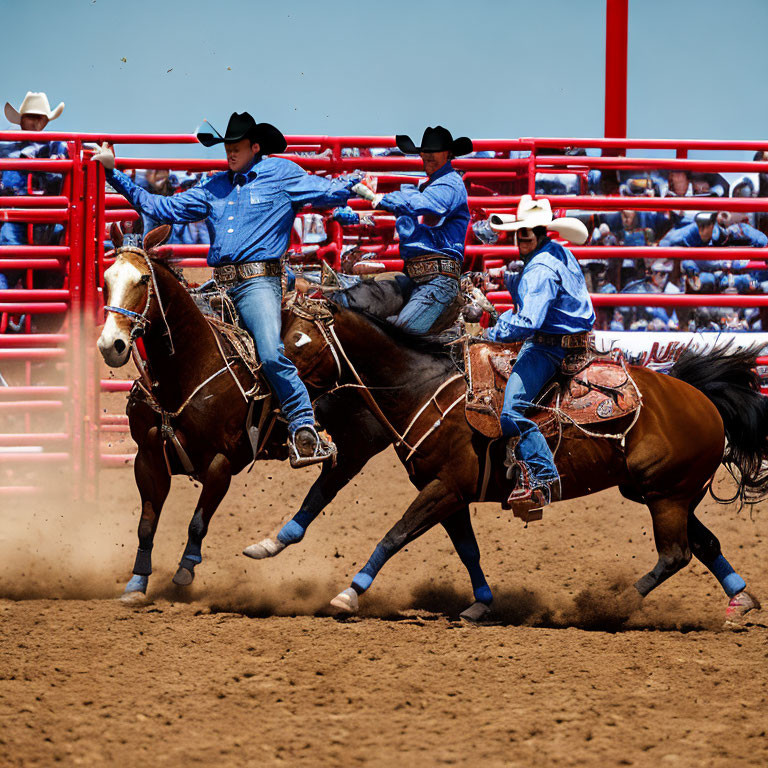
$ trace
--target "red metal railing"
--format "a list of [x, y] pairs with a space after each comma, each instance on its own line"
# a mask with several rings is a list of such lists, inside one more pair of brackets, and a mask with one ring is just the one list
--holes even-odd
[[[0, 467], [61, 464], [72, 478], [75, 492], [86, 499], [95, 495], [99, 466], [122, 466], [130, 457], [130, 446], [124, 442], [128, 419], [122, 414], [102, 413], [99, 394], [124, 393], [131, 382], [102, 378], [94, 344], [96, 323], [100, 322], [101, 288], [105, 266], [102, 243], [108, 222], [137, 218], [137, 214], [119, 195], [105, 195], [103, 169], [92, 162], [86, 144], [107, 141], [118, 146], [118, 168], [216, 171], [225, 168], [224, 160], [123, 157], [121, 145], [196, 144], [194, 135], [32, 133], [15, 131], [0, 134], [0, 140], [67, 141], [69, 160], [0, 160], [0, 171], [15, 169], [63, 173], [65, 181], [60, 195], [0, 197], [0, 222], [24, 222], [30, 235], [35, 224], [58, 223], [66, 226], [62, 245], [0, 246], [0, 270], [23, 269], [25, 289], [0, 291], [0, 314], [21, 313], [26, 316], [21, 334], [0, 333], [0, 364], [19, 366], [10, 387], [0, 387], [0, 410], [16, 422], [0, 438]], [[572, 173], [585, 180], [589, 170], [638, 170], [681, 169], [714, 172], [764, 172], [768, 163], [739, 160], [690, 160], [688, 152], [768, 150], [768, 142], [698, 141], [623, 139], [524, 138], [517, 140], [476, 140], [476, 151], [493, 151], [497, 157], [461, 158], [455, 161], [469, 189], [469, 204], [475, 215], [514, 210], [522, 194], [534, 190], [536, 173]], [[371, 148], [395, 146], [393, 136], [290, 136], [287, 157], [313, 172], [333, 175], [361, 168], [377, 175], [382, 192], [418, 180], [422, 163], [415, 157], [365, 155]], [[393, 269], [402, 267], [393, 216], [372, 212], [364, 200], [352, 200], [351, 205], [362, 213], [374, 214], [376, 227], [343, 227], [326, 219], [327, 240], [315, 245], [298, 242], [298, 247], [337, 266], [343, 246], [356, 244], [373, 253]], [[558, 211], [673, 210], [768, 211], [768, 198], [660, 198], [576, 195], [549, 197]], [[573, 247], [576, 258], [648, 258], [749, 259], [751, 268], [765, 267], [762, 249], [625, 247]], [[768, 297], [612, 294], [594, 295], [595, 306], [768, 306]], [[482, 245], [467, 236], [466, 263], [476, 268], [498, 266], [518, 257], [516, 248], [505, 245]], [[564, 156], [552, 153], [551, 149], [571, 146], [603, 150], [607, 155], [628, 151], [675, 151], [676, 158]], [[164, 248], [188, 268], [206, 267], [207, 245], [175, 245]], [[35, 288], [35, 276], [45, 270], [64, 270], [65, 284], [61, 289]], [[61, 330], [37, 333], [39, 318], [63, 317]], [[510, 299], [505, 292], [489, 294], [503, 308]], [[26, 493], [31, 487], [26, 480], [7, 487]], [[117, 441], [110, 453], [101, 446], [105, 439]], [[348, 156], [347, 149], [357, 149], [362, 156]]]

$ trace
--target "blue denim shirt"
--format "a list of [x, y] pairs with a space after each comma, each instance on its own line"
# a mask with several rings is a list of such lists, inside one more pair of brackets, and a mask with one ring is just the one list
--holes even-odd
[[159, 222], [182, 223], [206, 220], [211, 242], [208, 258], [209, 266], [259, 261], [280, 258], [288, 248], [291, 228], [297, 211], [307, 203], [322, 207], [345, 205], [350, 195], [350, 189], [360, 178], [344, 178], [330, 179], [308, 174], [298, 165], [284, 158], [265, 157], [245, 173], [246, 182], [242, 187], [235, 184], [232, 173], [222, 172], [186, 191], [169, 197], [152, 194], [133, 183], [128, 176], [119, 171], [106, 174], [108, 182], [129, 200], [136, 209]]
[[754, 247], [768, 247], [768, 237], [763, 233], [748, 224], [734, 224], [723, 230], [719, 225], [715, 224], [711, 238], [707, 243], [702, 241], [699, 232], [698, 226], [695, 222], [680, 228], [671, 230], [661, 241], [658, 245], [673, 247], [677, 246], [686, 247], [695, 247], [718, 246], [729, 244], [738, 245], [748, 245]]
[[395, 213], [397, 217], [396, 226], [400, 240], [400, 254], [404, 260], [433, 253], [463, 261], [465, 240], [470, 218], [466, 189], [460, 176], [448, 161], [419, 187], [412, 185], [402, 185], [400, 192], [385, 193], [378, 207]]
[[517, 309], [507, 311], [500, 316], [495, 326], [487, 330], [485, 336], [492, 341], [509, 342], [524, 339], [538, 331], [554, 335], [573, 334], [591, 330], [595, 322], [595, 316], [584, 278], [578, 263], [570, 251], [559, 244], [547, 239], [531, 256], [520, 273], [506, 281]]
[[[0, 194], [28, 195], [28, 177], [32, 175], [34, 189], [41, 189], [48, 194], [59, 194], [61, 187], [61, 182], [63, 178], [61, 174], [45, 172], [33, 172], [25, 170], [7, 170], [0, 173]], [[59, 159], [68, 157], [67, 144], [59, 141], [47, 142], [36, 142], [20, 141], [18, 142], [0, 142], [0, 158], [18, 159], [25, 158]]]

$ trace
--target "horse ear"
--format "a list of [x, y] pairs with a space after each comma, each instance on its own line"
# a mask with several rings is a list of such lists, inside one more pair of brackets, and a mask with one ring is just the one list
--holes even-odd
[[150, 230], [151, 231], [145, 235], [143, 242], [143, 247], [146, 252], [148, 252], [162, 245], [169, 237], [171, 233], [171, 225], [167, 224], [163, 224]]
[[123, 243], [123, 234], [119, 224], [116, 222], [112, 222], [110, 229], [110, 238], [115, 248], [116, 249], [121, 247]]

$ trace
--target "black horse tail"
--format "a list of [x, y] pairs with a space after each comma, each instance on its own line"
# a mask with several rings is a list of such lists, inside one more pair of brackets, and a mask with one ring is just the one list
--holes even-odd
[[737, 481], [738, 489], [733, 498], [719, 501], [732, 501], [739, 499], [744, 503], [754, 503], [768, 496], [768, 464], [764, 465], [768, 455], [768, 398], [761, 394], [759, 377], [755, 366], [760, 347], [752, 347], [731, 351], [732, 344], [728, 343], [704, 353], [685, 350], [669, 371], [670, 375], [696, 388], [710, 399], [722, 417], [727, 442], [723, 463]]

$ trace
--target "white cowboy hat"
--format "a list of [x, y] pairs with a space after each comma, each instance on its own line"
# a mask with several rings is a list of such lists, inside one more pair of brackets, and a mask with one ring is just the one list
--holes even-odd
[[492, 214], [489, 220], [491, 228], [496, 231], [515, 231], [522, 228], [533, 228], [541, 226], [556, 232], [568, 241], [578, 245], [585, 243], [588, 238], [588, 231], [585, 225], [578, 219], [571, 217], [563, 217], [554, 219], [549, 201], [545, 198], [534, 199], [529, 195], [522, 195], [516, 215], [508, 214]]
[[21, 123], [21, 117], [27, 114], [42, 115], [48, 118], [49, 121], [58, 118], [61, 114], [65, 105], [63, 101], [52, 111], [46, 94], [42, 92], [27, 92], [18, 112], [9, 102], [6, 102], [4, 111], [7, 119], [12, 123], [17, 125]]

